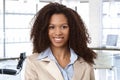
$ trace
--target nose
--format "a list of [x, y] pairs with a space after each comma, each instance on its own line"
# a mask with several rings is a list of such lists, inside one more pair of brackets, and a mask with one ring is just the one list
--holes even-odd
[[56, 36], [57, 35], [61, 35], [62, 33], [60, 28], [56, 28], [55, 31]]

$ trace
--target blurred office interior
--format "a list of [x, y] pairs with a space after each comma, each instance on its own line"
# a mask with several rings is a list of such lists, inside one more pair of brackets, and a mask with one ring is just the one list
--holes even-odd
[[[0, 69], [4, 68], [7, 69], [16, 69], [17, 64], [19, 59], [20, 53], [26, 53], [26, 57], [33, 53], [32, 52], [32, 45], [30, 39], [30, 31], [34, 15], [45, 5], [51, 2], [57, 2], [65, 5], [73, 9], [78, 12], [81, 16], [86, 25], [86, 26], [91, 37], [91, 43], [87, 45], [98, 53], [98, 57], [95, 61], [96, 65], [94, 65], [95, 75], [96, 80], [120, 80], [120, 31], [120, 0], [0, 0]], [[12, 75], [0, 74], [0, 80], [21, 80], [22, 76], [21, 72], [20, 74]]]

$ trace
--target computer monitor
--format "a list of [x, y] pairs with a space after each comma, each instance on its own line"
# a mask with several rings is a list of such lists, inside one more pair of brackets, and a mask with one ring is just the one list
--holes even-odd
[[117, 46], [118, 36], [119, 35], [110, 34], [108, 36], [107, 34], [106, 46], [107, 47], [116, 47]]

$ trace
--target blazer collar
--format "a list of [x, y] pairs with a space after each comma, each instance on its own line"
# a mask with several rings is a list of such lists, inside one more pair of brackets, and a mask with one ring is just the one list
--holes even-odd
[[55, 62], [55, 58], [53, 57], [52, 52], [50, 48], [47, 49], [43, 52], [38, 55], [37, 59], [42, 61], [46, 64], [48, 65], [44, 66], [44, 69], [56, 80], [64, 80], [62, 75], [60, 71]]
[[[46, 60], [49, 60], [49, 62], [47, 66], [45, 66], [45, 69], [48, 71], [48, 73], [50, 73], [51, 76], [53, 76], [55, 78], [55, 80], [64, 80], [63, 77], [58, 67], [57, 67], [56, 63], [54, 61], [47, 59]], [[45, 59], [44, 59], [45, 60]]]
[[77, 58], [79, 59], [77, 60], [76, 61], [73, 66], [74, 66], [74, 72], [72, 80], [81, 80], [83, 75], [80, 74], [84, 74], [85, 70], [84, 66], [80, 65], [83, 64], [81, 63], [85, 61], [81, 58]]
[[[51, 51], [49, 47], [48, 49], [47, 49], [43, 52], [38, 55], [37, 59], [39, 60], [39, 59], [45, 62], [47, 62], [47, 64], [44, 68], [46, 69], [49, 74], [50, 72], [51, 77], [52, 75], [54, 79], [55, 77], [55, 80], [64, 80], [64, 79], [61, 73], [54, 60], [51, 60], [49, 57], [51, 53]], [[74, 66], [74, 72], [72, 80], [80, 80], [82, 78], [82, 74], [81, 76], [80, 73], [83, 74], [85, 70], [84, 71], [84, 66], [81, 67], [83, 68], [80, 67], [82, 62], [85, 61], [81, 58], [78, 58], [78, 60], [76, 60], [73, 66]], [[71, 48], [71, 52], [73, 52], [74, 54], [74, 52]]]
[[[44, 67], [49, 74], [56, 80], [64, 80], [64, 79], [60, 71], [55, 62], [47, 58], [41, 59], [44, 61], [48, 61], [46, 66]], [[76, 61], [73, 66], [74, 66], [74, 73], [72, 79], [73, 80], [81, 80], [85, 72], [85, 66], [81, 64], [85, 61], [81, 58], [80, 58], [77, 60]], [[81, 76], [81, 74], [82, 74], [82, 75]]]

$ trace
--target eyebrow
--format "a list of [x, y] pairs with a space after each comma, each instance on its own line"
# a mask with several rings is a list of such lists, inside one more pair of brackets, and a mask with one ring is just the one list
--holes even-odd
[[[63, 23], [60, 25], [68, 25], [68, 23]], [[55, 25], [53, 23], [49, 23], [49, 25]]]

